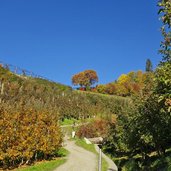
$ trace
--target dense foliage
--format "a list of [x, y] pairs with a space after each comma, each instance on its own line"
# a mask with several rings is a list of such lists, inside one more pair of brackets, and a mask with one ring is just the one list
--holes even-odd
[[0, 165], [4, 168], [14, 167], [25, 163], [29, 164], [35, 161], [35, 160], [46, 159], [53, 156], [59, 148], [61, 146], [62, 138], [60, 130], [58, 123], [58, 119], [57, 115], [52, 115], [45, 111], [38, 110], [32, 109], [28, 109], [23, 106], [20, 108], [14, 109], [14, 108], [1, 103], [0, 108]]
[[131, 99], [122, 97], [102, 95], [95, 93], [89, 93], [77, 91], [73, 91], [68, 87], [41, 79], [18, 75], [13, 74], [7, 69], [0, 67], [0, 102], [0, 125], [1, 129], [0, 134], [1, 143], [0, 144], [1, 148], [0, 155], [0, 167], [14, 167], [26, 163], [31, 163], [37, 160], [52, 157], [54, 153], [60, 146], [62, 141], [62, 137], [60, 129], [58, 125], [59, 121], [68, 118], [82, 119], [87, 118], [92, 118], [95, 116], [110, 118], [114, 114], [125, 112], [124, 108], [129, 105]]
[[88, 138], [101, 137], [105, 139], [108, 135], [110, 127], [110, 124], [115, 124], [116, 120], [116, 115], [112, 115], [110, 119], [108, 118], [95, 118], [89, 122], [82, 125], [81, 125], [77, 131], [77, 136], [80, 138], [84, 138], [84, 137]]
[[170, 29], [171, 25], [171, 1], [169, 0], [159, 0], [159, 1], [158, 5], [160, 9], [159, 12], [159, 13], [161, 17], [160, 17], [162, 21], [163, 25], [161, 29], [164, 39], [161, 43], [161, 49], [160, 51], [163, 56], [163, 60], [170, 62], [171, 62], [171, 33]]
[[52, 99], [50, 95], [55, 92], [60, 92], [64, 90], [69, 92], [69, 88], [60, 84], [52, 83], [45, 80], [40, 79], [36, 79], [24, 76], [19, 76], [12, 73], [7, 69], [0, 67], [0, 94], [1, 92], [0, 99], [0, 167], [7, 168], [11, 168], [16, 167], [23, 164], [29, 164], [37, 160], [48, 159], [55, 156], [57, 151], [61, 147], [62, 139], [62, 134], [58, 123], [59, 121], [59, 117], [58, 110], [54, 108], [54, 110], [52, 105], [48, 105]]
[[[161, 44], [161, 48], [160, 52], [163, 56], [163, 59], [157, 68], [153, 75], [154, 79], [154, 83], [149, 86], [148, 84], [145, 84], [145, 89], [142, 90], [147, 93], [142, 93], [141, 96], [134, 96], [132, 106], [131, 104], [129, 108], [126, 115], [118, 115], [116, 124], [111, 127], [109, 136], [107, 139], [104, 149], [111, 154], [116, 157], [115, 159], [120, 169], [127, 170], [169, 170], [171, 162], [170, 156], [171, 140], [171, 125], [170, 127], [171, 119], [171, 50], [170, 28], [171, 10], [171, 0], [161, 0], [159, 3], [160, 8], [159, 12], [161, 16], [163, 24], [162, 31], [165, 40]], [[126, 80], [127, 76], [122, 76]]]
[[143, 73], [142, 71], [138, 71], [136, 72], [130, 72], [127, 74], [123, 74], [114, 82], [103, 85], [98, 85], [94, 91], [97, 92], [105, 94], [115, 95], [122, 96], [133, 96], [137, 95], [139, 96], [143, 96], [143, 92], [145, 93], [143, 90], [148, 88], [148, 92], [153, 84], [153, 79], [154, 75], [153, 72], [147, 72]]

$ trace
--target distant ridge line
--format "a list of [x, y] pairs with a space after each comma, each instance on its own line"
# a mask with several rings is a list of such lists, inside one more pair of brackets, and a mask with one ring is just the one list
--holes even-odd
[[29, 76], [34, 78], [38, 78], [50, 81], [50, 82], [54, 82], [55, 84], [55, 81], [49, 79], [43, 76], [38, 75], [31, 71], [29, 71], [27, 70], [14, 65], [8, 64], [2, 61], [0, 61], [0, 65], [4, 68], [7, 69], [13, 73], [19, 75], [25, 76]]

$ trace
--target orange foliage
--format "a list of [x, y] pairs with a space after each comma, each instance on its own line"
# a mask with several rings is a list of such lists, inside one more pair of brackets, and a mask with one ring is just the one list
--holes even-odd
[[80, 85], [82, 88], [82, 86], [89, 87], [97, 82], [98, 82], [98, 78], [97, 73], [93, 70], [86, 70], [77, 74], [72, 77], [72, 84], [75, 85]]
[[[58, 118], [54, 115], [51, 115], [44, 111], [28, 110], [23, 109], [21, 112], [14, 112], [10, 110], [4, 109], [1, 106], [0, 113], [0, 159], [3, 163], [3, 167], [9, 168], [8, 167], [25, 163], [30, 163], [34, 161], [34, 160], [46, 158], [53, 155], [55, 151], [61, 146], [62, 141], [60, 128], [57, 123]], [[37, 154], [41, 154], [41, 156]]]
[[77, 132], [77, 136], [81, 138], [85, 137], [89, 138], [98, 137], [100, 136], [104, 138], [108, 135], [109, 129], [110, 124], [114, 124], [116, 123], [116, 119], [115, 117], [111, 117], [113, 118], [109, 121], [104, 119], [96, 119], [93, 121], [87, 124], [80, 126], [79, 130]]
[[152, 72], [144, 73], [141, 71], [133, 72], [133, 71], [126, 74], [122, 74], [118, 79], [118, 80], [112, 83], [109, 83], [105, 85], [98, 85], [96, 91], [100, 93], [114, 95], [125, 96], [138, 95], [142, 96], [143, 93], [149, 93], [153, 85], [153, 79], [154, 75]]

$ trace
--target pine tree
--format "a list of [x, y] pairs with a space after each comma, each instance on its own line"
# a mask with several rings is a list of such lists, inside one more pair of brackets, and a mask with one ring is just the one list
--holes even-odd
[[152, 68], [152, 63], [150, 59], [147, 59], [146, 62], [146, 72], [152, 72], [153, 71]]

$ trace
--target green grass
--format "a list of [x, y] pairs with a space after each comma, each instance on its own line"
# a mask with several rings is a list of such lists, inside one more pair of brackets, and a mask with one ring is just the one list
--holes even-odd
[[62, 158], [63, 159], [58, 159], [50, 161], [46, 161], [41, 163], [36, 164], [33, 166], [29, 166], [25, 168], [21, 168], [14, 170], [17, 171], [53, 171], [53, 170], [61, 165], [66, 162], [66, 159]]
[[87, 118], [78, 120], [73, 118], [69, 119], [66, 118], [62, 121], [60, 121], [60, 125], [63, 126], [71, 126], [72, 127], [74, 123], [76, 128], [77, 127], [78, 127], [79, 124], [82, 124], [90, 122], [94, 120], [94, 118]]
[[80, 120], [77, 120], [73, 118], [69, 119], [66, 118], [59, 124], [64, 125], [71, 125], [71, 127], [74, 123], [77, 124], [81, 122]]
[[21, 168], [15, 169], [15, 171], [53, 171], [53, 170], [66, 162], [66, 159], [63, 157], [66, 157], [69, 153], [69, 151], [63, 148], [60, 148], [57, 152], [56, 156], [60, 157], [54, 160], [48, 161], [43, 161], [32, 166], [28, 166]]
[[76, 145], [77, 145], [87, 150], [88, 151], [92, 152], [96, 154], [97, 154], [97, 150], [96, 152], [95, 148], [93, 144], [86, 144], [84, 140], [82, 139], [76, 139]]
[[108, 167], [108, 164], [104, 158], [102, 158], [102, 171], [107, 171]]
[[[76, 145], [77, 145], [87, 150], [87, 151], [94, 152], [92, 153], [96, 154], [96, 155], [98, 158], [98, 154], [96, 150], [95, 149], [94, 144], [86, 144], [84, 140], [82, 139], [76, 139]], [[104, 158], [102, 158], [102, 171], [107, 171], [108, 167], [108, 164]]]
[[71, 119], [65, 119], [59, 124], [64, 125], [71, 125], [75, 122]]
[[57, 152], [57, 156], [60, 157], [65, 157], [69, 155], [69, 151], [64, 148], [60, 148]]

